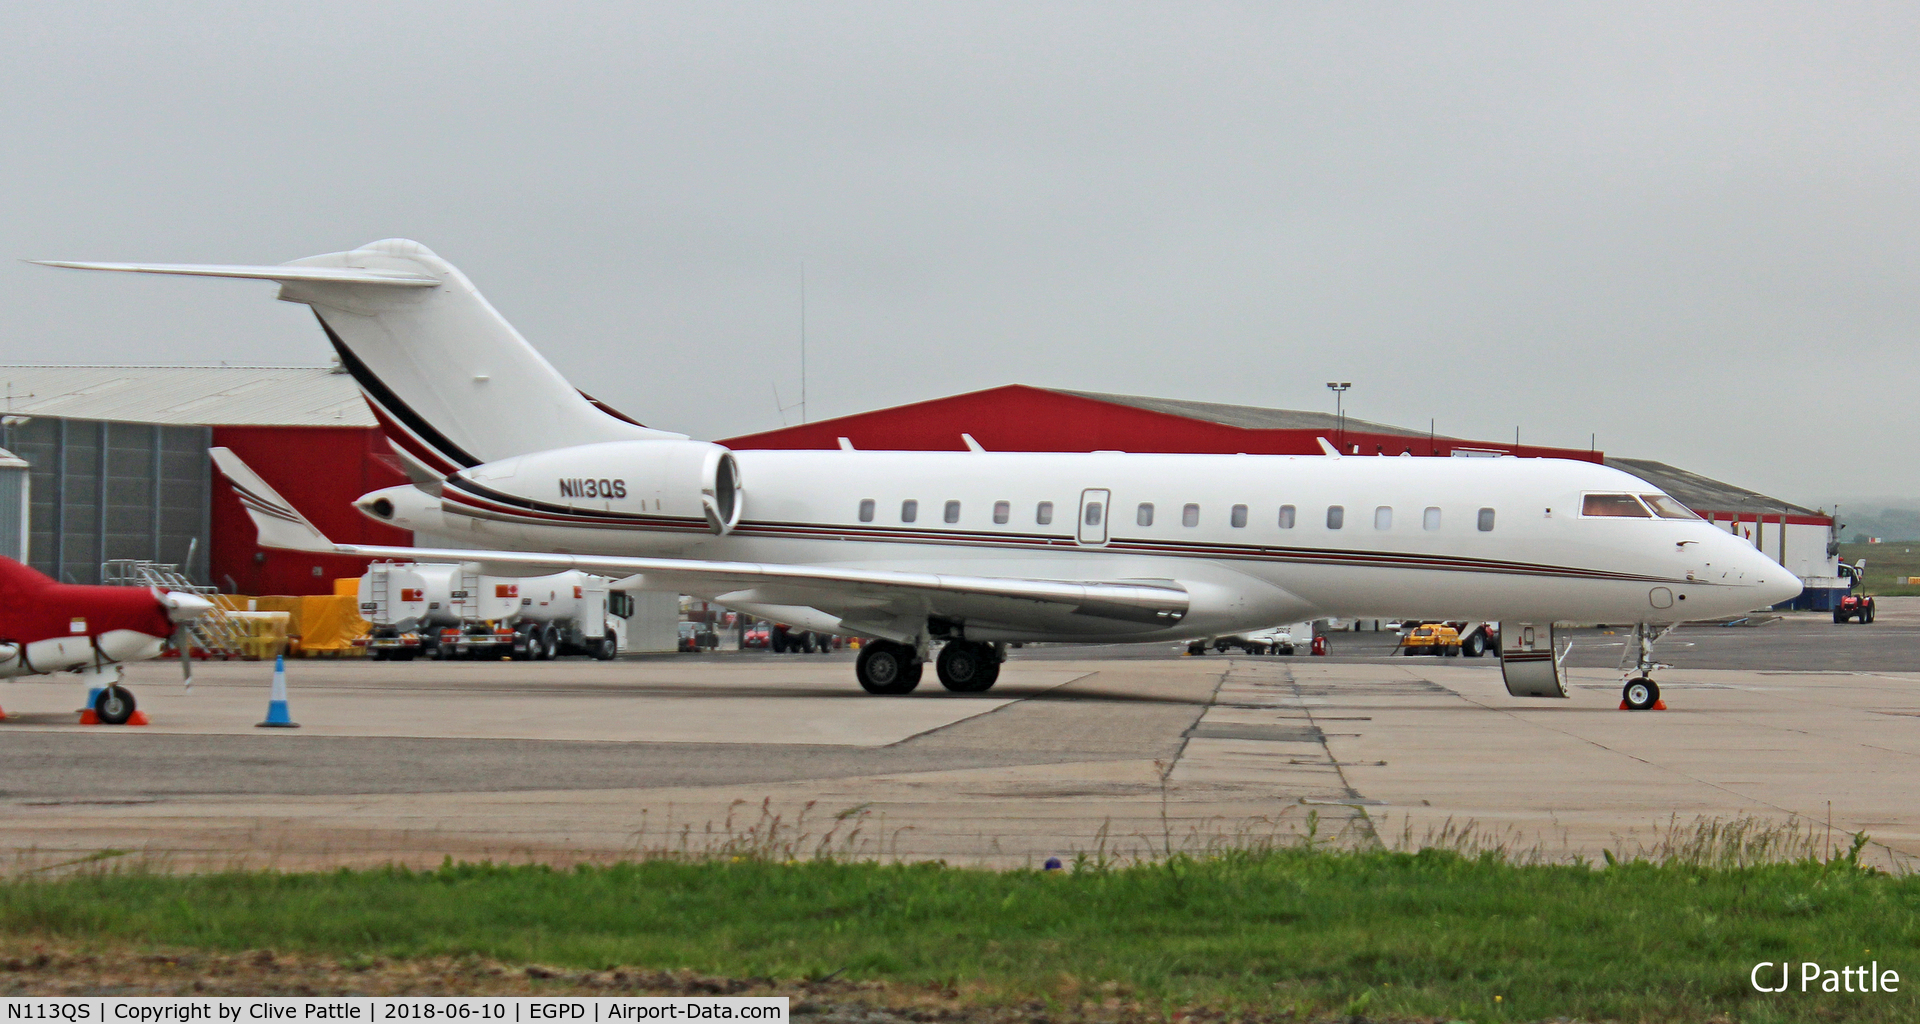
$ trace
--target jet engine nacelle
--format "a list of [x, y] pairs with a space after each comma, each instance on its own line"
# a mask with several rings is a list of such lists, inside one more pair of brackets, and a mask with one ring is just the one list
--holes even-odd
[[657, 528], [673, 526], [675, 520], [719, 534], [731, 532], [742, 513], [742, 485], [734, 454], [718, 444], [687, 440], [641, 440], [594, 443], [527, 454], [462, 470], [446, 478], [440, 502], [446, 512], [511, 518], [531, 525], [605, 527], [638, 522]]

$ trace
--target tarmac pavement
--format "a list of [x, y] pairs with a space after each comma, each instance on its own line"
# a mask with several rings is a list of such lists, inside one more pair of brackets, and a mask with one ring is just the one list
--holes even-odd
[[[664, 851], [836, 852], [1018, 866], [1078, 853], [1131, 855], [1303, 835], [1399, 846], [1469, 825], [1481, 841], [1558, 860], [1655, 845], [1672, 822], [1749, 817], [1844, 833], [1869, 831], [1881, 863], [1920, 856], [1920, 807], [1910, 797], [1920, 760], [1919, 599], [1885, 599], [1878, 623], [1861, 628], [1803, 615], [1751, 627], [1681, 629], [1661, 647], [1668, 712], [1618, 712], [1618, 672], [1577, 666], [1570, 701], [1519, 700], [1505, 694], [1494, 659], [1389, 658], [1390, 635], [1336, 635], [1334, 657], [1176, 657], [1171, 650], [1034, 648], [1019, 651], [988, 695], [947, 694], [929, 672], [910, 697], [869, 697], [852, 682], [849, 656], [713, 655], [541, 663], [294, 661], [288, 665], [295, 730], [262, 730], [270, 664], [204, 664], [189, 695], [171, 664], [134, 665], [128, 674], [150, 727], [79, 727], [77, 684], [23, 682], [0, 689], [0, 840], [15, 871], [66, 863], [108, 848], [184, 870], [264, 863], [285, 868], [482, 858], [568, 862]], [[1622, 637], [1596, 630], [1579, 636], [1571, 664], [1613, 663]]]

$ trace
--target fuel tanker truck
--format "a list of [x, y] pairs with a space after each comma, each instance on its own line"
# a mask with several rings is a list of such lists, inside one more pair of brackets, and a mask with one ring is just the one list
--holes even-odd
[[358, 583], [359, 613], [372, 625], [365, 643], [370, 657], [376, 660], [410, 660], [422, 654], [437, 654], [436, 639], [444, 629], [461, 627], [466, 619], [465, 591], [461, 584], [461, 566], [448, 564], [396, 563], [372, 563]]
[[585, 655], [607, 660], [618, 654], [616, 634], [607, 618], [631, 600], [625, 593], [609, 592], [607, 579], [574, 570], [546, 576], [521, 578], [482, 575], [461, 564], [373, 563], [358, 585], [361, 614], [373, 625], [366, 643], [372, 658], [406, 660], [422, 655], [437, 658], [504, 658], [543, 660], [565, 655]]

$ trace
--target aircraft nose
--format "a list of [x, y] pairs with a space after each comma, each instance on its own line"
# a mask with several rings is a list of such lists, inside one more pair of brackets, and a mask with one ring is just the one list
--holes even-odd
[[1765, 602], [1769, 607], [1791, 600], [1799, 596], [1804, 589], [1804, 584], [1800, 579], [1777, 565], [1772, 574], [1768, 575], [1760, 586], [1766, 595]]
[[176, 623], [194, 621], [211, 611], [214, 607], [212, 602], [197, 595], [183, 592], [167, 592], [160, 600], [166, 609], [169, 620]]
[[1769, 556], [1757, 550], [1749, 549], [1741, 567], [1750, 585], [1761, 598], [1756, 605], [1769, 607], [1792, 599], [1798, 596], [1804, 588], [1801, 580]]

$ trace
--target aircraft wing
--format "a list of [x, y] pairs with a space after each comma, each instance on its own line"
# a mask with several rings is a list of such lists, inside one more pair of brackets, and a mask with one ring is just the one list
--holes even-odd
[[1152, 631], [1176, 625], [1189, 610], [1189, 593], [1174, 580], [1082, 581], [973, 576], [863, 568], [544, 552], [338, 544], [327, 538], [227, 448], [209, 450], [255, 524], [261, 547], [368, 558], [480, 563], [483, 571], [518, 570], [502, 574], [539, 574], [574, 569], [623, 577], [620, 588], [686, 593], [722, 603], [806, 606], [835, 615], [852, 631], [911, 637], [920, 631], [929, 616], [950, 617], [972, 625], [1024, 632], [1117, 635]]

